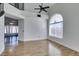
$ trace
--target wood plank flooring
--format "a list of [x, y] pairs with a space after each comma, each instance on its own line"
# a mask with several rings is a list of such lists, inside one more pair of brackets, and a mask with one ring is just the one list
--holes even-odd
[[47, 40], [37, 40], [39, 41], [35, 41], [23, 42], [19, 42], [19, 44], [18, 45], [14, 45], [6, 46], [5, 50], [4, 51], [1, 55], [2, 56], [79, 56], [79, 52], [77, 52], [68, 48], [65, 47], [57, 43]]

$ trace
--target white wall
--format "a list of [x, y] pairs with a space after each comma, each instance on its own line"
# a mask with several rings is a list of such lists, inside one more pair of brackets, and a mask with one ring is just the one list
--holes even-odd
[[4, 16], [0, 17], [0, 54], [3, 52], [4, 48]]
[[58, 39], [53, 37], [49, 37], [50, 40], [55, 41], [61, 44], [74, 50], [79, 51], [79, 4], [75, 3], [77, 4], [73, 3], [75, 4], [71, 3], [71, 4], [64, 3], [66, 4], [53, 4], [55, 5], [51, 8], [53, 9], [48, 10], [51, 12], [49, 12], [50, 18], [53, 14], [58, 13], [59, 13], [63, 16], [64, 20], [63, 18], [64, 22], [64, 23], [63, 27], [64, 26], [63, 30], [64, 34], [63, 32], [64, 38], [62, 39]]
[[25, 11], [23, 13], [24, 17], [25, 15], [24, 24], [24, 41], [30, 41], [35, 40], [46, 39], [47, 37], [47, 31], [46, 27], [47, 29], [46, 25], [47, 23], [46, 22], [47, 16], [45, 15], [41, 15], [44, 16], [40, 18], [36, 16], [38, 15], [35, 13], [33, 13]]
[[19, 29], [17, 30], [19, 30], [18, 35], [19, 35], [19, 39], [17, 40], [23, 41], [24, 39], [24, 20], [23, 19], [19, 19], [18, 21], [18, 25]]

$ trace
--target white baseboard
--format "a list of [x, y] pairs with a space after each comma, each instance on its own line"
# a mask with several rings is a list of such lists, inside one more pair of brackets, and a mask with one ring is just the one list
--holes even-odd
[[43, 40], [47, 39], [47, 37], [44, 37], [40, 38], [35, 38], [29, 39], [19, 40], [22, 41], [32, 41], [39, 40]]

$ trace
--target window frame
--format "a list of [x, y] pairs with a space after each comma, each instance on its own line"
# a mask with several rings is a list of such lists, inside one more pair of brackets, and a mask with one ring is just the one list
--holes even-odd
[[[62, 17], [62, 20], [61, 21], [57, 21], [53, 20], [55, 21], [51, 23], [51, 21], [52, 19], [49, 20], [49, 32], [49, 36], [62, 39], [63, 37], [63, 19], [62, 15], [60, 14], [58, 14], [59, 15]], [[55, 34], [52, 33], [51, 35], [50, 31], [51, 33], [51, 29], [50, 26], [59, 24], [60, 22], [62, 25], [62, 36], [61, 37], [57, 36], [57, 34], [55, 32], [57, 30], [54, 30], [54, 32]], [[57, 15], [56, 13], [55, 15], [54, 13], [53, 18], [56, 14]]]

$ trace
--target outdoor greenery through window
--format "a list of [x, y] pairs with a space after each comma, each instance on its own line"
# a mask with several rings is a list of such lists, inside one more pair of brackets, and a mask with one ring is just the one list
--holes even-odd
[[61, 14], [55, 14], [54, 16], [53, 14], [53, 18], [52, 16], [49, 23], [49, 36], [51, 36], [59, 38], [63, 38], [63, 18]]

